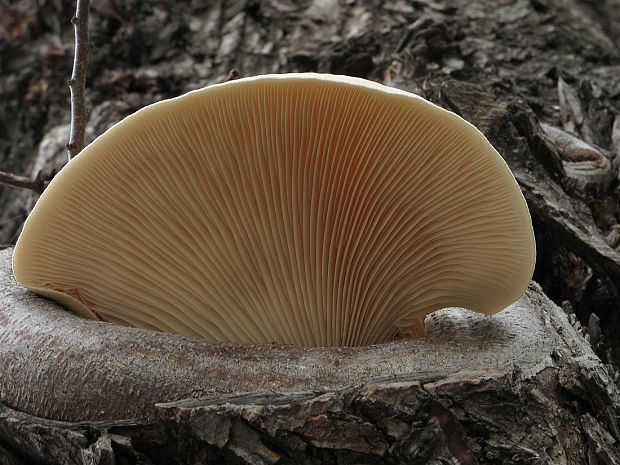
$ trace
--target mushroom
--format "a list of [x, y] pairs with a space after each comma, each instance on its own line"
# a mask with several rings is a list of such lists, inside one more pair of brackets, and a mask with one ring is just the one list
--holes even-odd
[[535, 245], [529, 212], [518, 185], [505, 162], [476, 128], [456, 115], [407, 92], [353, 77], [303, 73], [251, 77], [215, 85], [149, 106], [124, 119], [95, 140], [57, 174], [30, 213], [14, 251], [13, 266], [16, 279], [29, 290], [58, 301], [84, 317], [126, 325], [228, 341], [293, 344], [311, 346], [348, 346], [381, 343], [404, 335], [423, 336], [425, 316], [438, 309], [456, 306], [487, 314], [496, 313], [521, 297], [533, 273]]

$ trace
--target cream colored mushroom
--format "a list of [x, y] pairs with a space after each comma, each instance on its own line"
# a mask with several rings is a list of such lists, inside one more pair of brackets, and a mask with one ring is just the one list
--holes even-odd
[[426, 314], [453, 305], [488, 314], [498, 312], [522, 296], [534, 270], [535, 247], [531, 222], [524, 198], [505, 162], [477, 129], [456, 115], [411, 94], [362, 79], [320, 74], [283, 74], [247, 78], [215, 85], [151, 105], [124, 119], [90, 144], [54, 178], [27, 220], [14, 252], [14, 273], [21, 285], [59, 302], [83, 316], [121, 324], [220, 340], [326, 346], [362, 345], [385, 342], [400, 334], [423, 335]]

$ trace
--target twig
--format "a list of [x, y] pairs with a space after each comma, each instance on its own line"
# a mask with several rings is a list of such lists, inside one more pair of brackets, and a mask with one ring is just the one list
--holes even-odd
[[75, 31], [75, 49], [72, 75], [68, 83], [71, 93], [71, 128], [69, 141], [66, 146], [69, 160], [77, 155], [82, 149], [84, 145], [84, 137], [87, 117], [86, 113], [84, 96], [86, 73], [88, 62], [89, 47], [88, 36], [88, 17], [90, 0], [77, 0], [76, 14], [71, 21], [73, 23]]
[[0, 183], [8, 185], [14, 187], [29, 189], [39, 194], [43, 192], [49, 183], [49, 181], [42, 180], [40, 171], [34, 178], [29, 178], [22, 176], [18, 176], [13, 174], [0, 171]]
[[225, 78], [223, 82], [226, 82], [234, 80], [239, 78], [240, 76], [240, 74], [238, 70], [234, 68], [230, 70], [228, 76]]

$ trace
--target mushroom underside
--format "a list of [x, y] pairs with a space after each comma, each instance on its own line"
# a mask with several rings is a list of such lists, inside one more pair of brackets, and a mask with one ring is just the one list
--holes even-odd
[[534, 257], [533, 233], [526, 203], [508, 167], [480, 132], [463, 119], [416, 96], [361, 79], [310, 74], [257, 77], [214, 86], [147, 107], [117, 124], [86, 148], [54, 178], [29, 217], [15, 249], [14, 270], [18, 281], [33, 291], [59, 301], [80, 315], [116, 323], [225, 341], [272, 342], [310, 346], [356, 346], [385, 342], [401, 335], [422, 336], [424, 316], [443, 307], [458, 306], [489, 314], [496, 312], [518, 299], [532, 276]]

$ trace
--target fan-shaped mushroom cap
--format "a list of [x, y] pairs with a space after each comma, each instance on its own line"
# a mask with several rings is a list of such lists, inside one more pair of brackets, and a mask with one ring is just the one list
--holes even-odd
[[146, 107], [109, 129], [57, 174], [29, 216], [14, 253], [14, 272], [18, 281], [30, 290], [59, 301], [83, 316], [123, 324], [222, 340], [289, 343], [304, 345], [361, 345], [387, 341], [398, 333], [423, 334], [423, 319], [429, 312], [453, 305], [491, 314], [520, 298], [533, 272], [535, 250], [532, 227], [526, 203], [507, 165], [480, 132], [461, 118], [414, 95], [358, 78], [315, 74], [261, 75], [216, 85]]

